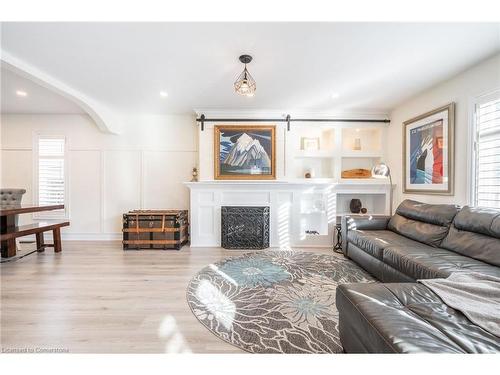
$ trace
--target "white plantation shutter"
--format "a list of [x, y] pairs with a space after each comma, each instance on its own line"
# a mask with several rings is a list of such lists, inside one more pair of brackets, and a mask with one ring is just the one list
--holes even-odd
[[[65, 204], [66, 193], [65, 152], [66, 147], [65, 142], [65, 138], [61, 136], [38, 136], [38, 169], [37, 174], [38, 178], [37, 193], [38, 204], [43, 205]], [[47, 216], [51, 217], [64, 215], [64, 211], [49, 211], [37, 214], [37, 216]]]
[[480, 104], [476, 104], [475, 113], [476, 124], [475, 128], [476, 132], [475, 155], [475, 168], [474, 205], [478, 206], [493, 207], [500, 208], [500, 93], [496, 99], [490, 100]]

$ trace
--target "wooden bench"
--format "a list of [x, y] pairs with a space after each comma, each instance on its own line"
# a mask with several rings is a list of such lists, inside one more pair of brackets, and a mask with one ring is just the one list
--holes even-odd
[[[6, 244], [6, 250], [2, 245], [2, 256], [10, 257], [16, 255], [16, 238], [36, 234], [36, 243], [38, 252], [44, 251], [46, 247], [53, 247], [56, 253], [62, 251], [60, 228], [71, 225], [69, 221], [66, 222], [52, 223], [39, 222], [31, 224], [8, 228], [5, 233], [0, 234], [1, 245]], [[48, 231], [53, 231], [53, 244], [45, 244], [43, 234]]]

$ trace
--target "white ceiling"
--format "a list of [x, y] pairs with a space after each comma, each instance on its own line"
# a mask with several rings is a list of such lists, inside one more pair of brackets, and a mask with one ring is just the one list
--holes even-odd
[[[400, 102], [500, 51], [500, 24], [354, 23], [2, 23], [2, 50], [30, 64], [110, 108], [124, 112], [155, 113], [192, 113], [193, 108], [232, 109], [257, 109], [329, 112], [386, 113]], [[252, 98], [237, 96], [231, 85], [242, 69], [237, 57], [244, 53], [252, 54], [254, 61], [247, 67], [258, 83], [256, 96]], [[22, 83], [7, 74], [2, 85], [2, 96], [6, 93], [5, 110], [21, 111], [23, 107], [17, 99], [8, 95]], [[35, 108], [55, 110], [58, 100], [41, 95], [26, 112]], [[160, 90], [166, 90], [169, 95], [166, 99], [159, 97]], [[64, 111], [75, 110], [68, 107], [68, 103], [61, 103]], [[336, 100], [331, 97], [334, 92], [340, 95]], [[36, 87], [26, 89], [36, 91]]]
[[[0, 72], [1, 76], [1, 96], [0, 107], [2, 113], [28, 113], [47, 114], [52, 113], [79, 114], [84, 112], [80, 107], [69, 100], [37, 84], [26, 78], [20, 76], [2, 67]], [[26, 92], [27, 96], [21, 97], [16, 94], [18, 90]]]

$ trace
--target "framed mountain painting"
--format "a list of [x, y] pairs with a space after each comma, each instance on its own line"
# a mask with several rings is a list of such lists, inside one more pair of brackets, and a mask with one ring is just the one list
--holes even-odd
[[214, 127], [214, 178], [217, 180], [240, 179], [251, 180], [276, 179], [275, 151], [276, 147], [275, 140], [275, 126], [252, 126], [250, 125], [242, 126], [219, 125]]
[[403, 192], [408, 193], [453, 195], [454, 165], [454, 113], [455, 107], [454, 102], [404, 122], [403, 160]]

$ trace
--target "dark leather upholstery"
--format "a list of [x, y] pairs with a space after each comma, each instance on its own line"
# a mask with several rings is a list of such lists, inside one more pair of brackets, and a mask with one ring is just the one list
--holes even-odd
[[[391, 217], [389, 216], [384, 216], [380, 215], [376, 216], [358, 216], [355, 215], [351, 216], [343, 216], [341, 222], [342, 238], [346, 239], [348, 236], [348, 231], [363, 230], [385, 230], [389, 221]], [[347, 241], [343, 240], [342, 247], [344, 255], [347, 255]]]
[[493, 265], [500, 266], [500, 211], [486, 208], [476, 208], [464, 207], [457, 215], [446, 238], [442, 242], [441, 247]]
[[349, 258], [361, 266], [367, 271], [379, 280], [383, 282], [415, 282], [415, 280], [380, 260], [370, 255], [362, 249], [351, 243], [349, 245]]
[[470, 321], [460, 312], [445, 305], [439, 297], [422, 284], [399, 283], [391, 284], [360, 284], [344, 284], [337, 288], [336, 303], [339, 313], [339, 326], [340, 338], [345, 351], [349, 353], [500, 353], [500, 339], [484, 330]]
[[459, 207], [455, 205], [435, 204], [427, 204], [409, 199], [404, 201], [397, 207], [396, 213], [409, 219], [428, 223], [440, 226], [449, 226], [458, 212], [459, 212]]
[[383, 250], [391, 246], [416, 247], [420, 246], [425, 247], [429, 247], [426, 245], [402, 236], [394, 232], [387, 230], [376, 230], [378, 231], [371, 230], [349, 230], [347, 236], [348, 242], [352, 243], [361, 248], [371, 255], [379, 259], [383, 259]]
[[473, 208], [466, 206], [459, 212], [454, 221], [454, 226], [459, 230], [480, 233], [489, 236], [500, 238], [500, 211], [497, 209], [478, 207]]
[[449, 227], [447, 226], [442, 226], [424, 222], [422, 222], [407, 218], [396, 213], [391, 219], [388, 225], [388, 229], [394, 232], [404, 236], [424, 243], [436, 247], [438, 247], [447, 234]]
[[438, 248], [426, 247], [403, 247], [395, 246], [384, 249], [383, 262], [415, 280], [421, 279], [440, 278], [447, 278], [452, 272], [463, 271], [477, 272], [500, 277], [500, 268], [456, 253], [448, 250]]
[[[352, 256], [355, 253], [360, 265], [382, 281], [397, 281], [406, 282], [424, 278], [448, 277], [454, 271], [468, 270], [498, 276], [500, 275], [500, 237], [500, 210], [464, 207], [460, 211], [455, 205], [432, 205], [406, 200], [398, 207], [394, 216], [389, 220], [385, 217], [374, 219], [358, 216], [348, 216], [343, 218], [344, 241], [343, 246], [344, 254], [354, 260]], [[358, 251], [363, 251], [369, 256], [361, 256]], [[398, 279], [398, 275], [405, 276]]]
[[389, 222], [388, 229], [404, 236], [435, 247], [438, 247], [447, 234], [451, 223], [458, 211], [457, 207], [453, 205], [434, 205], [426, 204], [410, 200], [404, 200], [397, 209], [395, 214]]
[[430, 205], [412, 201], [404, 201], [390, 220], [385, 219], [372, 222], [357, 216], [343, 218], [343, 253], [381, 281], [400, 284], [357, 284], [340, 286], [337, 290], [337, 305], [340, 316], [339, 329], [343, 346], [347, 352], [403, 352], [476, 353], [500, 352], [500, 338], [488, 333], [468, 320], [463, 314], [447, 306], [424, 285], [412, 283], [418, 279], [443, 278], [457, 271], [472, 271], [500, 277], [500, 210], [464, 207], [460, 210], [454, 205]]

